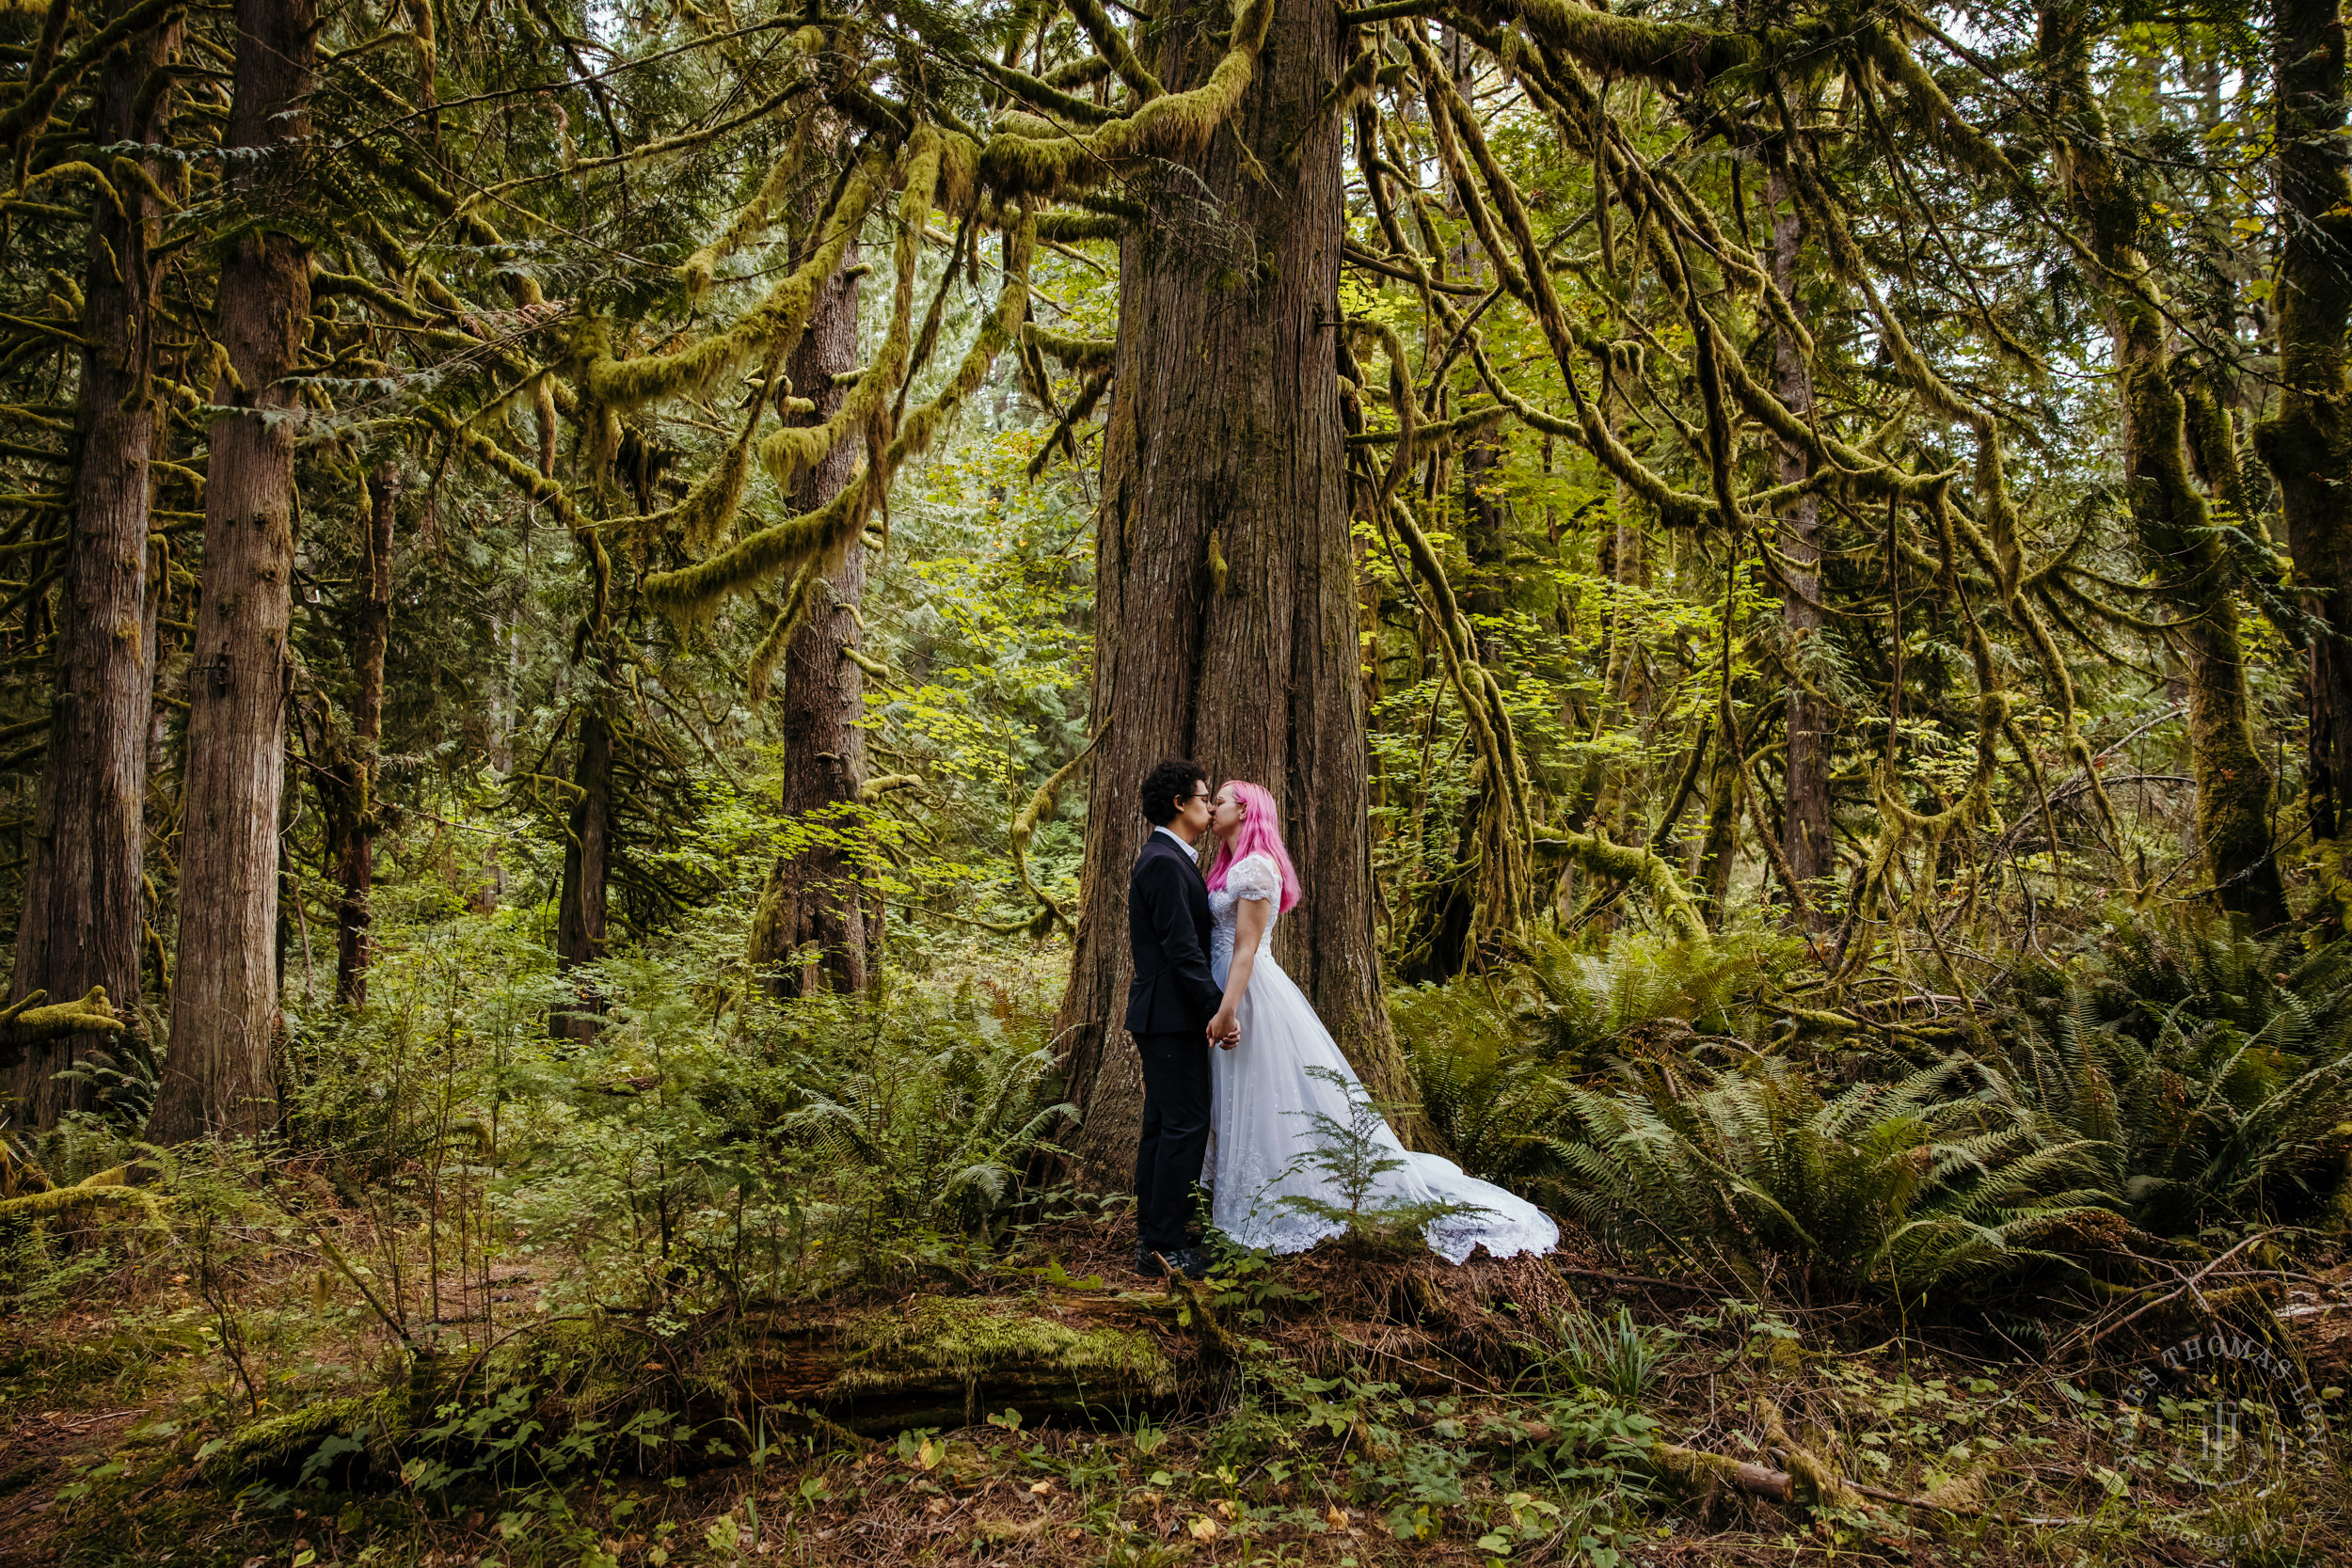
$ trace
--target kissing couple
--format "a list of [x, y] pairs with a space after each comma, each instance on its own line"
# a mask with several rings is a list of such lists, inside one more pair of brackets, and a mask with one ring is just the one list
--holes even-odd
[[[1316, 1160], [1318, 1136], [1364, 1124], [1365, 1091], [1309, 1001], [1272, 956], [1273, 928], [1305, 892], [1282, 842], [1274, 800], [1261, 784], [1231, 780], [1212, 793], [1205, 768], [1174, 758], [1157, 763], [1139, 784], [1139, 806], [1151, 828], [1132, 870], [1128, 898], [1133, 975], [1124, 1022], [1141, 1057], [1145, 1092], [1136, 1173], [1138, 1274], [1205, 1274], [1206, 1251], [1186, 1242], [1198, 1187], [1211, 1189], [1211, 1224], [1240, 1247], [1299, 1253], [1346, 1228], [1333, 1214], [1351, 1201]], [[1423, 1231], [1433, 1251], [1457, 1265], [1482, 1245], [1493, 1258], [1550, 1251], [1558, 1243], [1558, 1226], [1534, 1206], [1435, 1155], [1406, 1150], [1384, 1118], [1375, 1128], [1373, 1191], [1359, 1196], [1364, 1208], [1438, 1211]], [[1216, 847], [1204, 877], [1198, 856], [1200, 840], [1213, 833]]]

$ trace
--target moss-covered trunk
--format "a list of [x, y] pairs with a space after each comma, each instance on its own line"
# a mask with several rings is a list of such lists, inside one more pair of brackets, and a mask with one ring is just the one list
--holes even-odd
[[2274, 306], [2281, 387], [2277, 413], [2255, 429], [2256, 445], [2275, 478], [2296, 579], [2325, 628], [2312, 640], [2308, 683], [2309, 717], [2308, 811], [2314, 837], [2326, 842], [2344, 833], [2352, 806], [2352, 496], [2344, 486], [2352, 467], [2352, 374], [2347, 373], [2347, 328], [2352, 325], [2352, 177], [2346, 173], [2346, 40], [2338, 0], [2282, 0], [2276, 13], [2277, 189], [2283, 214]]
[[[564, 874], [558, 910], [557, 956], [559, 967], [568, 971], [602, 958], [608, 948], [608, 894], [611, 867], [613, 800], [612, 728], [604, 712], [592, 705], [582, 711], [573, 776], [574, 795], [569, 816]], [[576, 1006], [557, 1015], [550, 1031], [555, 1037], [592, 1040], [603, 999], [591, 984], [580, 984]]]
[[232, 162], [231, 198], [248, 220], [222, 261], [217, 329], [227, 366], [212, 397], [225, 411], [210, 427], [201, 595], [188, 689], [179, 958], [172, 997], [171, 1037], [150, 1135], [164, 1144], [215, 1132], [258, 1132], [278, 1119], [273, 1063], [279, 1024], [273, 946], [278, 914], [278, 840], [285, 760], [283, 709], [289, 680], [296, 367], [310, 303], [310, 246], [295, 236], [310, 226], [302, 191], [318, 22], [310, 0], [237, 0], [233, 97], [225, 145], [257, 151]]
[[[786, 816], [809, 830], [805, 848], [778, 858], [770, 874], [748, 943], [748, 962], [780, 996], [864, 990], [868, 969], [867, 926], [854, 856], [855, 805], [866, 772], [863, 670], [847, 653], [858, 641], [857, 609], [866, 577], [865, 546], [853, 542], [810, 594], [785, 656], [776, 719], [785, 752], [780, 803]], [[857, 277], [846, 269], [828, 282], [788, 367], [793, 390], [817, 404], [807, 423], [821, 423], [836, 412], [846, 393], [831, 378], [857, 367]], [[829, 501], [851, 477], [863, 453], [845, 440], [801, 480], [793, 499], [796, 512], [811, 513]]]
[[[1791, 875], [1805, 885], [1832, 872], [1835, 863], [1829, 777], [1835, 718], [1827, 704], [1808, 688], [1805, 672], [1825, 631], [1820, 570], [1821, 524], [1820, 496], [1809, 491], [1789, 501], [1780, 515], [1775, 544], [1785, 579], [1782, 586], [1788, 738], [1782, 846]], [[1803, 216], [1782, 173], [1775, 169], [1768, 186], [1774, 217], [1771, 259], [1775, 284], [1792, 303], [1801, 297], [1799, 261], [1804, 236]], [[1774, 392], [1801, 419], [1810, 420], [1815, 400], [1811, 371], [1794, 336], [1783, 328], [1774, 335]], [[1778, 477], [1782, 484], [1800, 483], [1811, 474], [1811, 455], [1794, 441], [1777, 442]], [[1818, 890], [1806, 886], [1806, 906], [1818, 925], [1824, 917]]]
[[392, 586], [391, 556], [399, 486], [398, 472], [389, 463], [379, 465], [365, 480], [366, 509], [356, 577], [359, 594], [351, 623], [352, 693], [347, 735], [336, 736], [327, 757], [314, 772], [324, 822], [328, 873], [337, 887], [337, 1000], [349, 1006], [365, 1005], [372, 924], [373, 849], [382, 821], [376, 800]]
[[2100, 269], [2118, 378], [2128, 503], [2140, 555], [2172, 617], [2173, 636], [2188, 668], [2191, 763], [2198, 789], [2197, 835], [2216, 899], [2260, 929], [2282, 925], [2288, 914], [2269, 822], [2273, 779], [2254, 742], [2230, 562], [2188, 459], [2185, 405], [2177, 387], [2167, 310], [2153, 269], [2137, 242], [2149, 214], [2129, 172], [2113, 151], [2108, 125], [2089, 74], [2096, 19], [2088, 5], [2067, 0], [2040, 11], [2042, 62], [2055, 102], [2051, 122], [2062, 138], [2061, 161], [2077, 235]]
[[[155, 274], [147, 257], [162, 206], [136, 182], [120, 183], [120, 211], [103, 195], [93, 199], [83, 286], [72, 522], [56, 616], [52, 721], [16, 942], [11, 1001], [43, 990], [54, 1002], [85, 995], [96, 985], [126, 1011], [137, 1002], [144, 930], [143, 818], [153, 673], [154, 609], [148, 576], [152, 454], [157, 436]], [[141, 91], [177, 49], [177, 22], [119, 48], [101, 68], [90, 109], [90, 135], [98, 145], [159, 144], [166, 136], [172, 93]], [[101, 1037], [62, 1034], [20, 1047], [8, 1081], [24, 1120], [47, 1128], [64, 1109], [87, 1100], [87, 1088], [56, 1079]], [[119, 0], [92, 21], [100, 26], [126, 7]]]
[[[1374, 935], [1357, 606], [1334, 337], [1342, 228], [1341, 125], [1321, 101], [1342, 68], [1339, 13], [1311, 0], [1278, 0], [1263, 58], [1233, 118], [1185, 167], [1168, 166], [1147, 187], [1152, 219], [1125, 241], [1120, 270], [1117, 393], [1105, 435], [1098, 548], [1093, 723], [1109, 726], [1091, 773], [1082, 911], [1072, 974], [1061, 1008], [1069, 1091], [1086, 1114], [1076, 1150], [1090, 1180], [1124, 1185], [1139, 1124], [1140, 1068], [1120, 1023], [1131, 969], [1124, 911], [1129, 867], [1147, 829], [1134, 794], [1143, 772], [1160, 756], [1192, 755], [1219, 780], [1254, 779], [1271, 790], [1304, 885], [1302, 904], [1279, 924], [1275, 953], [1375, 1092], [1400, 1094], [1408, 1081], [1385, 1016]], [[1172, 90], [1198, 85], [1220, 55], [1229, 9], [1210, 0], [1189, 0], [1155, 19], [1147, 44], [1158, 79]]]

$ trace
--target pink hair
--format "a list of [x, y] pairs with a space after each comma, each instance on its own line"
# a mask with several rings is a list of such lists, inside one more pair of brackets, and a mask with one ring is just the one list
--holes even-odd
[[1232, 789], [1246, 812], [1239, 829], [1232, 838], [1222, 843], [1205, 881], [1212, 891], [1225, 888], [1229, 867], [1250, 854], [1264, 854], [1274, 862], [1281, 880], [1279, 911], [1288, 912], [1299, 900], [1299, 879], [1279, 832], [1277, 808], [1270, 793], [1255, 784], [1232, 780]]

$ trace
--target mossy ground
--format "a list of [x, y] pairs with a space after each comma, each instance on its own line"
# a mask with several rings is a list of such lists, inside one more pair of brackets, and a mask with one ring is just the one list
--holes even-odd
[[[2182, 1324], [2154, 1312], [2146, 1338], [2070, 1345], [2062, 1317], [2031, 1352], [1998, 1320], [1912, 1325], [1879, 1307], [1743, 1302], [1703, 1285], [1628, 1279], [1588, 1251], [1452, 1269], [1425, 1259], [1318, 1254], [1241, 1268], [1200, 1291], [1146, 1287], [1118, 1269], [1124, 1223], [1116, 1215], [1041, 1227], [992, 1263], [886, 1293], [610, 1325], [536, 1323], [531, 1275], [507, 1275], [488, 1321], [454, 1323], [439, 1353], [436, 1408], [416, 1410], [387, 1334], [300, 1267], [246, 1279], [232, 1308], [263, 1412], [221, 1352], [220, 1315], [183, 1276], [125, 1265], [91, 1279], [72, 1309], [1, 1324], [0, 1564], [629, 1563], [1371, 1564], [1377, 1562], [2314, 1563], [2342, 1561], [2345, 1451], [2325, 1429], [2261, 1475], [2217, 1489], [2173, 1471], [2201, 1414], [2176, 1407], [2169, 1438], [2132, 1424], [2117, 1396]], [[2332, 1287], [2292, 1303], [2283, 1321], [2330, 1417], [2343, 1406], [2352, 1320]], [[1740, 1465], [1794, 1479], [1785, 1503], [1742, 1485]], [[558, 1438], [589, 1426], [559, 1474]]]

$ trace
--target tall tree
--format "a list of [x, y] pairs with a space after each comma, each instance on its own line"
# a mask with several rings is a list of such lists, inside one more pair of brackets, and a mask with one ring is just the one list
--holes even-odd
[[[1807, 884], [1835, 867], [1829, 782], [1834, 717], [1806, 671], [1826, 626], [1820, 578], [1820, 499], [1817, 491], [1805, 487], [1782, 511], [1775, 546], [1781, 561], [1788, 738], [1782, 842], [1791, 876]], [[1774, 283], [1792, 306], [1800, 300], [1800, 256], [1804, 237], [1803, 214], [1777, 167], [1768, 182], [1772, 225], [1771, 261]], [[1813, 380], [1804, 347], [1785, 326], [1773, 334], [1773, 391], [1799, 419], [1811, 419], [1814, 407]], [[1800, 486], [1812, 475], [1811, 453], [1796, 441], [1776, 442], [1780, 483]], [[1819, 920], [1819, 899], [1809, 897], [1804, 907]]]
[[[55, 679], [50, 735], [15, 951], [12, 1000], [43, 990], [53, 1002], [87, 995], [95, 986], [127, 1012], [138, 999], [144, 925], [144, 821], [153, 677], [154, 606], [148, 572], [153, 456], [158, 435], [156, 272], [150, 258], [162, 204], [145, 182], [127, 180], [92, 200], [83, 287], [72, 527], [54, 643]], [[181, 28], [176, 21], [139, 33], [106, 57], [99, 71], [89, 114], [89, 139], [95, 146], [159, 145], [167, 134], [174, 91], [151, 87], [177, 50]], [[33, 1124], [46, 1127], [87, 1092], [56, 1078], [99, 1037], [69, 1033], [25, 1044], [9, 1085]], [[115, 0], [102, 12], [101, 27], [134, 8], [128, 0]], [[165, 173], [148, 159], [148, 182]]]
[[[867, 924], [850, 841], [853, 807], [865, 776], [864, 671], [853, 657], [866, 575], [865, 545], [851, 541], [824, 575], [811, 574], [785, 654], [776, 723], [785, 743], [780, 807], [810, 834], [803, 847], [779, 856], [770, 874], [748, 945], [748, 962], [781, 995], [863, 990], [867, 975]], [[857, 367], [858, 269], [847, 266], [828, 280], [788, 367], [791, 388], [814, 404], [807, 423], [821, 423], [837, 414], [847, 391], [834, 378]], [[842, 442], [801, 477], [792, 499], [796, 511], [812, 514], [830, 502], [857, 471], [860, 451]]]
[[212, 423], [205, 500], [203, 583], [188, 690], [179, 961], [172, 996], [171, 1038], [149, 1134], [159, 1143], [264, 1130], [278, 1117], [272, 1059], [280, 1022], [274, 973], [278, 823], [285, 763], [283, 710], [288, 683], [294, 532], [294, 373], [310, 306], [310, 249], [303, 192], [318, 24], [311, 0], [236, 0], [232, 101], [224, 146], [249, 152], [230, 162], [240, 220], [220, 269], [217, 336], [227, 356], [213, 400], [224, 412]]
[[[613, 832], [613, 736], [611, 721], [599, 705], [602, 692], [580, 709], [562, 886], [559, 899], [556, 953], [559, 966], [568, 971], [606, 956], [608, 940], [608, 898]], [[578, 1006], [556, 1015], [551, 1033], [586, 1042], [596, 1036], [600, 998], [592, 986], [580, 987]]]
[[346, 733], [333, 736], [327, 759], [317, 773], [331, 873], [337, 885], [337, 998], [347, 1006], [365, 1005], [370, 950], [374, 842], [383, 825], [378, 797], [387, 659], [392, 594], [392, 552], [400, 483], [397, 467], [387, 461], [370, 471], [363, 483], [365, 502], [356, 571], [360, 590], [350, 630], [352, 693]]
[[2269, 823], [2273, 781], [2252, 735], [2232, 562], [2191, 469], [2186, 443], [2186, 414], [2162, 286], [2140, 243], [2150, 219], [2142, 194], [2113, 146], [2112, 132], [2090, 75], [2098, 37], [2094, 10], [2081, 0], [2061, 0], [2041, 9], [2039, 47], [2052, 99], [2051, 123], [2063, 144], [2066, 192], [2080, 238], [2097, 268], [2114, 349], [2129, 510], [2140, 553], [2173, 617], [2172, 634], [2188, 669], [2191, 760], [2197, 786], [2196, 830], [2208, 876], [2220, 905], [2264, 930], [2284, 923], [2287, 911]]
[[[2347, 357], [2347, 329], [2352, 327], [2352, 175], [2344, 143], [2347, 95], [2345, 34], [2340, 0], [2281, 0], [2274, 18], [2277, 186], [2281, 234], [2274, 305], [2281, 386], [2278, 412], [2256, 427], [2256, 444], [2279, 485], [2279, 499], [2297, 578], [2314, 600], [2323, 629], [2312, 639], [2308, 677], [2309, 726], [2306, 797], [2314, 839], [2336, 841], [2352, 819], [2352, 499], [2343, 482], [2352, 467], [2352, 360]], [[2339, 858], [2328, 883], [2339, 920], [2352, 920], [2352, 903]]]
[[[1068, 1039], [1067, 1085], [1085, 1116], [1075, 1150], [1092, 1179], [1120, 1185], [1139, 1130], [1140, 1067], [1119, 1024], [1130, 973], [1123, 914], [1128, 867], [1147, 829], [1133, 792], [1153, 759], [1189, 754], [1218, 779], [1253, 779], [1273, 793], [1304, 887], [1301, 905], [1277, 926], [1276, 952], [1375, 1093], [1401, 1096], [1409, 1082], [1386, 1020], [1374, 945], [1357, 609], [1335, 343], [1343, 220], [1340, 123], [1326, 91], [1344, 67], [1338, 11], [1314, 0], [1275, 0], [1267, 42], [1235, 112], [1190, 158], [1143, 187], [1151, 222], [1121, 245], [1116, 390], [1105, 433], [1099, 509], [1093, 723], [1104, 733], [1091, 776], [1077, 946], [1058, 1022]], [[1184, 0], [1153, 17], [1152, 67], [1131, 74], [1173, 93], [1200, 83], [1218, 62], [1231, 12], [1214, 0]]]

